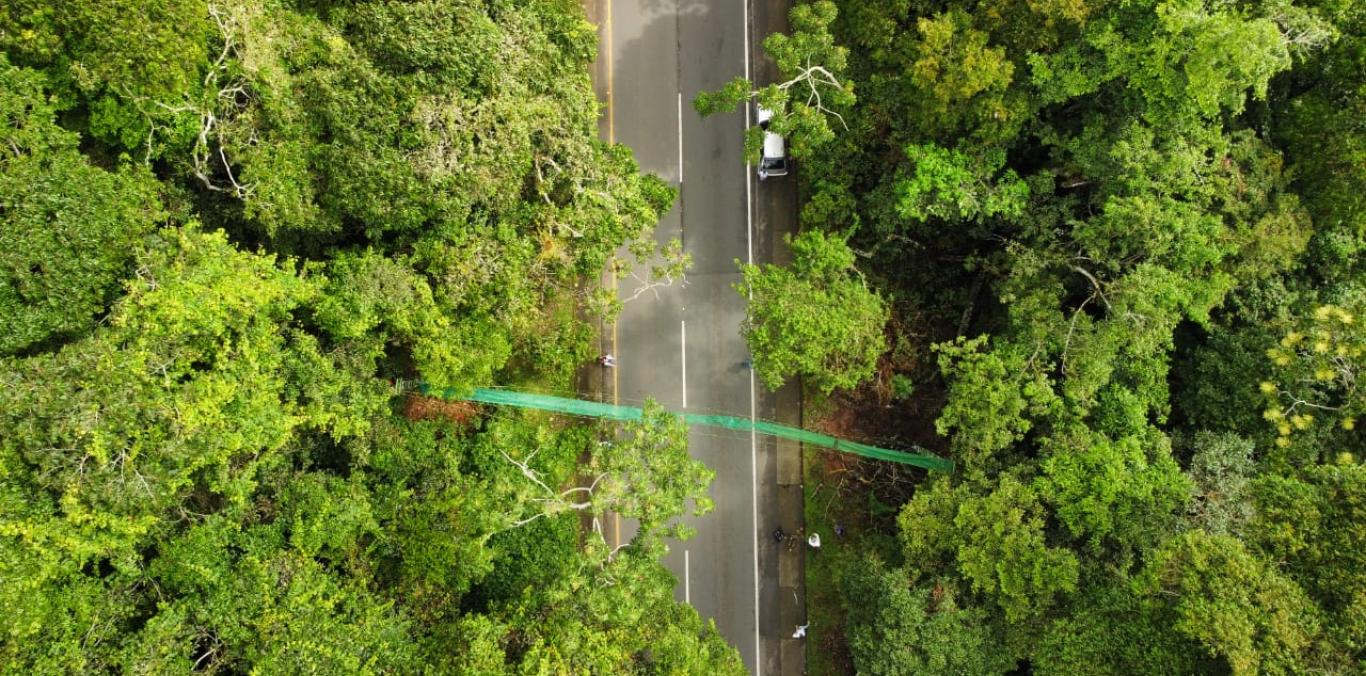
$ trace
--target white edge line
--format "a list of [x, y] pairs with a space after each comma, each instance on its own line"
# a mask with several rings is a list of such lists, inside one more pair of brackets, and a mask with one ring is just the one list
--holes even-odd
[[744, 63], [744, 75], [746, 79], [750, 79], [750, 58], [749, 25], [749, 0], [742, 0], [744, 22], [743, 29]]
[[[753, 265], [753, 235], [752, 214], [753, 210], [752, 195], [752, 175], [751, 168], [747, 160], [744, 165], [746, 196], [746, 262]], [[746, 107], [745, 126], [747, 131], [750, 127], [750, 119], [748, 107]]]
[[690, 598], [690, 573], [689, 550], [684, 549], [684, 581], [685, 603], [691, 603]]
[[680, 320], [681, 338], [680, 342], [681, 360], [682, 405], [685, 410], [688, 406], [687, 387], [687, 378], [686, 345], [686, 320]]
[[[754, 373], [752, 367], [749, 371], [749, 380], [751, 431], [751, 498], [753, 537], [754, 637], [754, 664], [756, 676], [762, 676], [763, 670], [760, 624], [760, 598], [759, 533], [757, 490], [757, 435], [753, 425], [756, 409], [754, 390]], [[753, 265], [752, 181], [753, 176], [746, 158], [744, 167], [746, 198], [746, 262]], [[743, 38], [744, 75], [747, 80], [751, 78], [749, 23], [749, 0], [742, 0], [743, 14]], [[744, 117], [746, 133], [751, 125], [751, 106], [746, 102]]]
[[754, 594], [755, 650], [755, 675], [762, 674], [762, 657], [759, 620], [760, 616], [759, 529], [757, 490], [758, 483], [757, 474], [757, 435], [754, 425], [756, 412], [754, 371], [750, 368], [749, 373], [751, 436], [751, 488], [752, 520], [754, 536], [754, 555], [753, 560]]
[[678, 94], [678, 179], [680, 186], [683, 182], [683, 99], [681, 91]]

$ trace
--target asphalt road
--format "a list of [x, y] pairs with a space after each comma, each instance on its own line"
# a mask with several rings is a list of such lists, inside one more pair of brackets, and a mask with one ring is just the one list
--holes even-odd
[[[791, 228], [795, 198], [790, 178], [759, 182], [743, 158], [742, 137], [753, 111], [741, 111], [701, 119], [690, 104], [698, 91], [718, 88], [736, 76], [770, 77], [768, 64], [757, 58], [756, 37], [785, 28], [786, 0], [597, 0], [588, 9], [602, 36], [594, 83], [607, 106], [601, 124], [603, 137], [631, 147], [642, 168], [678, 185], [681, 197], [655, 230], [660, 244], [679, 237], [694, 261], [685, 283], [645, 293], [629, 301], [607, 340], [619, 366], [606, 374], [605, 395], [634, 405], [651, 396], [671, 409], [759, 417], [796, 423], [797, 399], [794, 391], [765, 393], [743, 364], [748, 352], [738, 330], [745, 311], [745, 299], [732, 287], [741, 280], [736, 262], [783, 260], [779, 233]], [[795, 444], [707, 428], [690, 431], [690, 453], [717, 472], [711, 491], [716, 510], [688, 523], [697, 530], [693, 539], [673, 544], [665, 562], [678, 578], [677, 597], [690, 603], [736, 647], [752, 673], [803, 673], [802, 643], [790, 634], [802, 622], [801, 553], [780, 552], [768, 535], [778, 526], [794, 532], [801, 522], [800, 455]], [[631, 524], [609, 523], [609, 539], [630, 539]], [[632, 298], [640, 284], [631, 278], [620, 282], [619, 296]]]

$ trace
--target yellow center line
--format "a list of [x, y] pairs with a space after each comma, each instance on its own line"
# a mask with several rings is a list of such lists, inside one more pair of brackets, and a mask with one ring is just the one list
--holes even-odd
[[[612, 367], [612, 398], [614, 406], [619, 404], [618, 397], [618, 386], [617, 369]], [[613, 513], [614, 520], [615, 546], [620, 546], [621, 539], [620, 530], [620, 518], [618, 513]], [[611, 345], [614, 355], [616, 352], [618, 333], [617, 329], [618, 325], [615, 320], [612, 325], [612, 340]], [[615, 296], [617, 287], [615, 273], [612, 277], [612, 285], [614, 297]]]
[[615, 143], [614, 124], [614, 65], [613, 61], [614, 55], [612, 21], [612, 5], [611, 0], [606, 0], [606, 8], [605, 24], [607, 49], [607, 70], [608, 126], [608, 137], [609, 143]]
[[[614, 113], [614, 59], [612, 9], [612, 0], [604, 0], [606, 7], [604, 21], [606, 37], [606, 57], [608, 136], [609, 143], [615, 144]], [[621, 542], [620, 516], [613, 512], [614, 547], [619, 547]], [[615, 319], [612, 324], [610, 348], [608, 354], [617, 354], [618, 323]], [[619, 404], [617, 369], [611, 368], [612, 380], [612, 401], [614, 405]], [[615, 258], [611, 265], [610, 284], [614, 299], [618, 295]]]

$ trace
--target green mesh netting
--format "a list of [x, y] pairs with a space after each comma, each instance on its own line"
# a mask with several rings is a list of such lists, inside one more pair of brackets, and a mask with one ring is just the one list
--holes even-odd
[[[839, 439], [832, 436], [768, 421], [731, 416], [684, 413], [680, 415], [688, 425], [703, 425], [746, 432], [751, 431], [820, 446], [869, 458], [905, 464], [943, 472], [953, 472], [954, 462], [926, 452], [905, 452]], [[417, 387], [422, 393], [449, 399], [461, 399], [480, 403], [527, 408], [574, 415], [627, 421], [642, 419], [642, 408], [616, 405], [547, 395], [494, 389], [477, 388], [471, 393], [463, 394], [454, 389], [438, 389], [421, 384]]]

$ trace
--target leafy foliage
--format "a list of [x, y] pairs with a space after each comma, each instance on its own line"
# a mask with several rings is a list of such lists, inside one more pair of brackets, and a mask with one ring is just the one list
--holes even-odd
[[1231, 538], [1194, 531], [1175, 538], [1155, 553], [1144, 583], [1174, 597], [1175, 629], [1200, 642], [1211, 654], [1225, 658], [1233, 674], [1271, 673], [1292, 673], [1304, 661], [1306, 652], [1319, 628], [1311, 601], [1300, 588], [1245, 550], [1241, 544]]
[[[835, 138], [837, 129], [849, 130], [841, 112], [856, 101], [853, 88], [844, 77], [848, 50], [836, 44], [830, 29], [838, 13], [837, 4], [829, 0], [815, 0], [794, 5], [789, 16], [792, 29], [790, 34], [775, 33], [767, 37], [762, 46], [773, 60], [783, 81], [758, 88], [743, 78], [736, 78], [715, 92], [700, 92], [694, 101], [695, 110], [704, 115], [730, 110], [751, 99], [774, 115], [768, 126], [771, 131], [792, 138], [791, 152], [794, 158], [809, 157]], [[762, 130], [752, 126], [746, 139], [747, 154], [757, 159], [762, 141]]]
[[1349, 433], [1355, 430], [1357, 416], [1366, 413], [1366, 392], [1361, 391], [1358, 381], [1366, 365], [1366, 336], [1357, 325], [1355, 310], [1331, 305], [1321, 305], [1299, 323], [1298, 328], [1285, 334], [1276, 346], [1267, 349], [1266, 356], [1271, 361], [1273, 377], [1260, 383], [1260, 390], [1267, 396], [1269, 405], [1263, 416], [1277, 427], [1277, 446], [1291, 446], [1292, 433], [1310, 428], [1317, 416], [1327, 417], [1342, 430]]
[[991, 455], [1007, 447], [1030, 431], [1031, 423], [1025, 412], [1030, 409], [1044, 412], [1056, 405], [1056, 397], [1046, 381], [1040, 374], [1028, 379], [1023, 355], [982, 350], [986, 336], [971, 340], [936, 345], [941, 369], [954, 377], [951, 387], [953, 397], [935, 423], [941, 435], [957, 430], [954, 440], [958, 452], [972, 461], [967, 470], [977, 472], [994, 465], [987, 460]]
[[166, 216], [154, 182], [147, 171], [132, 167], [112, 173], [91, 165], [77, 150], [77, 137], [55, 124], [55, 110], [44, 100], [44, 77], [32, 70], [10, 66], [0, 53], [0, 133], [9, 149], [0, 158], [0, 289], [0, 355], [30, 351], [87, 332], [105, 312], [121, 281], [130, 271], [133, 247]]
[[974, 158], [960, 152], [947, 150], [931, 145], [907, 148], [906, 155], [914, 167], [913, 175], [897, 186], [900, 196], [899, 210], [902, 216], [914, 220], [923, 221], [929, 218], [971, 221], [999, 216], [1014, 217], [1020, 214], [1028, 198], [1028, 186], [1010, 169], [998, 181], [992, 180], [992, 175], [1001, 168], [1005, 160], [1004, 152], [996, 151], [986, 157]]
[[1078, 431], [1075, 437], [1054, 438], [1049, 457], [1042, 464], [1043, 475], [1036, 481], [1036, 489], [1053, 507], [1056, 516], [1071, 535], [1096, 548], [1107, 540], [1120, 546], [1143, 550], [1159, 542], [1175, 526], [1191, 492], [1191, 483], [1173, 459], [1162, 435], [1132, 436], [1112, 440]]
[[[894, 491], [867, 476], [848, 505], [907, 495], [894, 525], [872, 507], [865, 516], [899, 537], [901, 558], [861, 585], [863, 606], [848, 608], [844, 637], [859, 669], [934, 670], [915, 650], [874, 654], [869, 639], [913, 631], [941, 595], [959, 608], [963, 635], [1000, 635], [1008, 655], [1039, 673], [1349, 673], [1363, 664], [1363, 604], [1350, 553], [1330, 562], [1324, 551], [1359, 551], [1354, 485], [1361, 458], [1359, 363], [1363, 241], [1361, 149], [1363, 14], [1352, 3], [1272, 2], [1237, 5], [1185, 0], [933, 3], [916, 0], [839, 0], [819, 34], [832, 37], [820, 54], [839, 54], [839, 83], [857, 95], [825, 113], [840, 124], [813, 131], [798, 173], [803, 232], [845, 232], [859, 270], [888, 303], [891, 353], [877, 386], [850, 398], [863, 429], [896, 429], [905, 443], [946, 448], [957, 460], [957, 475]], [[1016, 667], [959, 656], [959, 672], [1003, 672]], [[864, 558], [849, 555], [835, 566], [849, 580], [864, 579]], [[887, 399], [883, 383], [916, 382], [912, 396]], [[886, 544], [871, 536], [861, 544], [888, 560]], [[850, 344], [838, 331], [828, 345]]]
[[[403, 383], [419, 379], [458, 389], [498, 383], [563, 389], [589, 353], [595, 316], [613, 309], [584, 290], [619, 248], [648, 259], [657, 251], [649, 231], [676, 195], [660, 178], [640, 174], [629, 149], [596, 140], [597, 106], [586, 71], [597, 50], [593, 28], [573, 3], [391, 2], [19, 2], [0, 5], [0, 437], [0, 618], [0, 671], [18, 673], [551, 673], [741, 673], [739, 657], [696, 612], [673, 599], [674, 579], [660, 561], [678, 516], [705, 509], [710, 470], [688, 458], [682, 424], [657, 408], [625, 431], [477, 410], [434, 420], [407, 420]], [[650, 535], [615, 547], [566, 512], [525, 523], [528, 475], [551, 491], [576, 491], [586, 475], [598, 490], [594, 507], [643, 520]]]
[[1207, 432], [1198, 433], [1193, 442], [1194, 449], [1189, 466], [1189, 474], [1195, 485], [1195, 497], [1190, 515], [1193, 522], [1203, 530], [1216, 535], [1240, 535], [1254, 515], [1250, 482], [1255, 466], [1252, 457], [1255, 444], [1232, 434], [1217, 435]]
[[850, 388], [871, 376], [884, 343], [883, 328], [887, 317], [884, 302], [878, 294], [870, 290], [854, 268], [854, 255], [842, 238], [810, 230], [789, 241], [794, 254], [791, 267], [741, 265], [744, 282], [735, 289], [751, 299], [742, 331], [753, 355], [755, 372], [770, 389], [777, 389], [791, 376], [801, 376], [813, 387], [827, 393], [836, 388]]
[[855, 664], [861, 674], [926, 674], [991, 673], [1005, 671], [1012, 662], [999, 635], [995, 634], [986, 613], [976, 608], [959, 608], [950, 593], [941, 587], [905, 586], [905, 572], [889, 568], [875, 557], [846, 564], [839, 581], [842, 597], [850, 616], [849, 641]]

